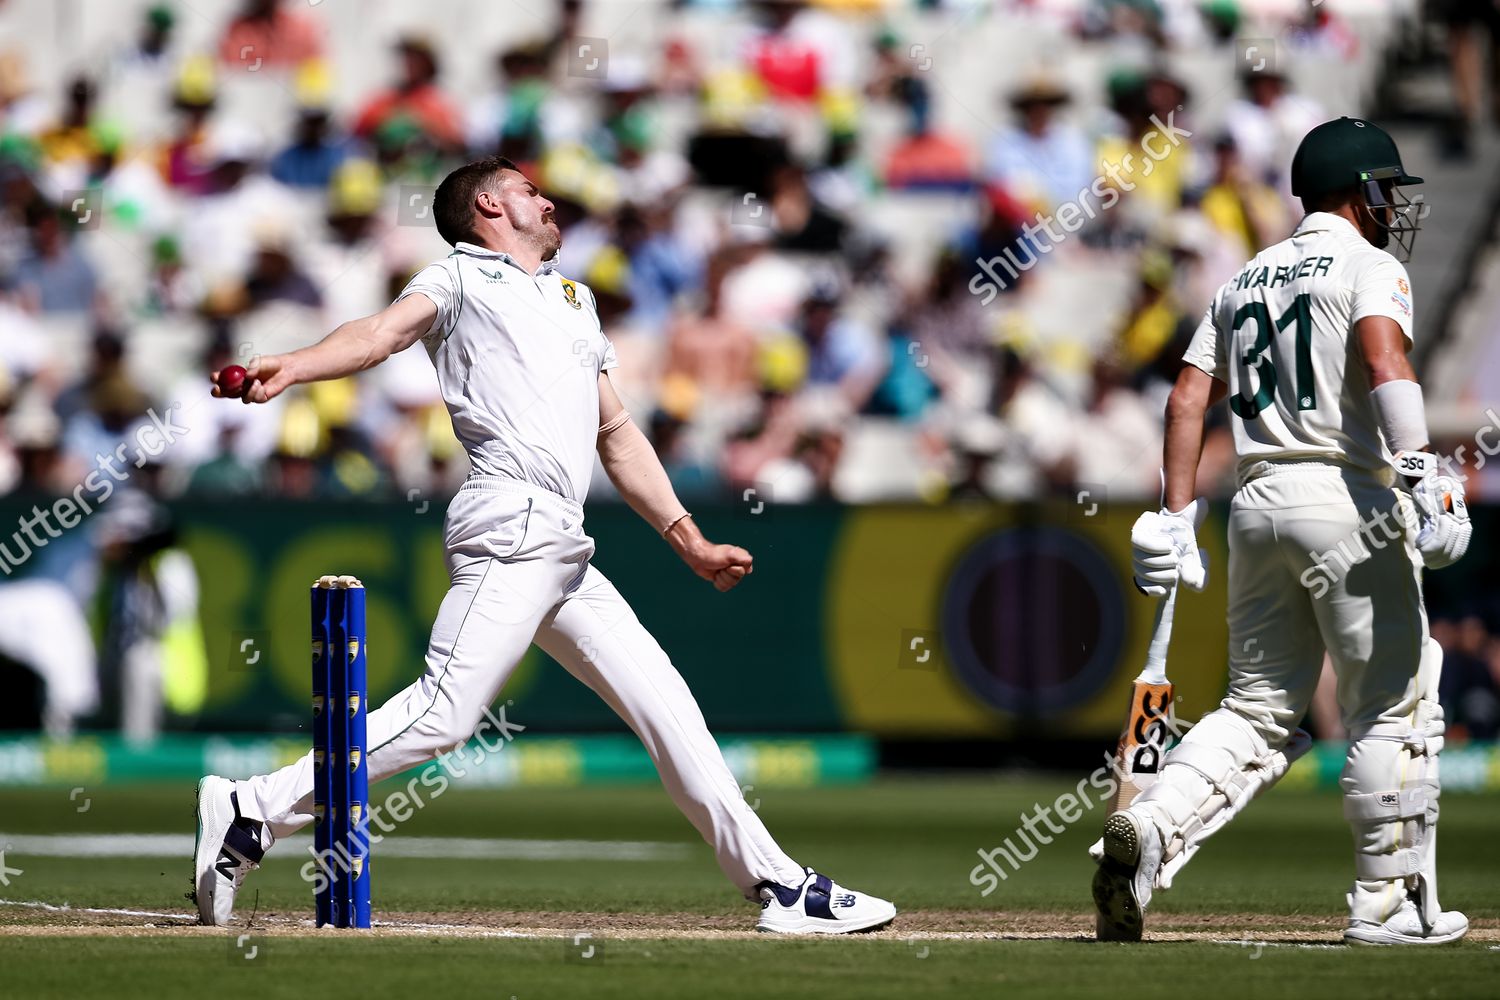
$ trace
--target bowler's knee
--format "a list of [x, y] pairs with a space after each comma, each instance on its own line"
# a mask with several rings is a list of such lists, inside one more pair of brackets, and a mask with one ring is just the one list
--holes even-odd
[[420, 749], [434, 757], [467, 743], [476, 731], [482, 718], [482, 713], [433, 710], [421, 717], [404, 736], [410, 737]]

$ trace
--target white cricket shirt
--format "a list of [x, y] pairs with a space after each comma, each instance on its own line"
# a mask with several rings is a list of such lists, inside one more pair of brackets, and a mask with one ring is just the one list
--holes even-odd
[[1371, 386], [1352, 334], [1354, 323], [1368, 316], [1385, 316], [1397, 321], [1411, 344], [1413, 299], [1406, 269], [1390, 254], [1369, 244], [1349, 221], [1329, 213], [1309, 213], [1291, 237], [1262, 251], [1217, 292], [1183, 359], [1227, 385], [1234, 441], [1241, 471], [1254, 462], [1269, 459], [1325, 461], [1383, 473], [1391, 461], [1370, 396]]
[[586, 497], [592, 473], [599, 422], [598, 376], [603, 371], [618, 366], [614, 351], [602, 331], [591, 290], [558, 274], [556, 254], [531, 275], [508, 255], [461, 241], [450, 256], [415, 274], [397, 300], [420, 292], [434, 303], [438, 313], [423, 342], [434, 365], [455, 432], [467, 451], [472, 475], [504, 477], [538, 486], [580, 503]]

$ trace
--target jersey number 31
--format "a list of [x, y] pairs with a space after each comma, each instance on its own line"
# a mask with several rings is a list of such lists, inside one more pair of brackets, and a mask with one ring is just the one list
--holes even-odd
[[1267, 352], [1274, 332], [1279, 334], [1295, 323], [1295, 353], [1297, 408], [1301, 410], [1316, 409], [1316, 389], [1311, 356], [1312, 319], [1309, 293], [1298, 295], [1289, 309], [1273, 324], [1268, 306], [1262, 301], [1251, 301], [1241, 306], [1234, 315], [1233, 332], [1237, 333], [1247, 321], [1254, 320], [1257, 332], [1255, 340], [1243, 354], [1243, 363], [1257, 373], [1260, 386], [1253, 396], [1247, 395], [1248, 384], [1230, 400], [1231, 410], [1244, 420], [1254, 419], [1275, 400], [1277, 388], [1277, 371], [1272, 357]]

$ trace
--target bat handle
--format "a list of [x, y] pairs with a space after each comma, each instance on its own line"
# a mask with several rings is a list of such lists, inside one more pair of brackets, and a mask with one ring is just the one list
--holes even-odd
[[1152, 634], [1147, 653], [1143, 678], [1151, 683], [1166, 683], [1167, 678], [1166, 669], [1167, 656], [1170, 642], [1175, 605], [1179, 588], [1174, 585], [1156, 607]]

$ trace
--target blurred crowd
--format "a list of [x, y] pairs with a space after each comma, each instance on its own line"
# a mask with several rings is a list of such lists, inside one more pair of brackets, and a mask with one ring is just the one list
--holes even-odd
[[1494, 740], [1500, 737], [1500, 614], [1492, 601], [1489, 607], [1468, 609], [1457, 614], [1434, 616], [1431, 625], [1433, 636], [1445, 650], [1440, 694], [1450, 735], [1459, 742], [1467, 740]]
[[[444, 72], [451, 52], [427, 35], [392, 37], [383, 80], [353, 104], [333, 100], [340, 72], [319, 7], [247, 0], [223, 23], [213, 52], [180, 43], [181, 5], [155, 4], [106, 58], [44, 80], [31, 75], [24, 46], [0, 51], [0, 492], [71, 493], [110, 444], [168, 410], [187, 433], [152, 463], [148, 487], [163, 496], [406, 497], [451, 493], [467, 472], [420, 346], [361, 378], [306, 388], [260, 408], [207, 400], [207, 371], [312, 341], [341, 322], [382, 308], [418, 268], [447, 251], [430, 228], [430, 189], [455, 163], [497, 152], [517, 161], [555, 203], [564, 234], [562, 272], [589, 285], [621, 360], [621, 395], [651, 436], [685, 500], [757, 494], [773, 501], [998, 498], [1155, 495], [1164, 396], [1211, 291], [1257, 249], [1288, 234], [1299, 216], [1285, 170], [1300, 136], [1328, 115], [1314, 95], [1296, 92], [1284, 67], [1294, 57], [1337, 65], [1378, 58], [1327, 3], [1279, 4], [1270, 18], [1249, 0], [1103, 0], [950, 5], [956, 36], [975, 18], [1053, 32], [1091, 68], [1086, 79], [1037, 51], [1021, 73], [998, 65], [986, 88], [953, 93], [940, 52], [894, 27], [883, 2], [674, 2], [672, 16], [720, 18], [713, 32], [665, 29], [653, 45], [591, 51], [585, 3], [559, 0], [548, 29], [493, 54], [489, 88], [454, 90]], [[1209, 53], [1229, 99], [1210, 122], [1169, 56]], [[272, 92], [291, 112], [271, 122], [226, 109], [226, 93]], [[1035, 220], [1072, 207], [1090, 215], [1074, 237], [1042, 246]], [[1228, 437], [1216, 427], [1207, 447], [1206, 479], [1228, 475]], [[1279, 39], [1280, 59], [1245, 58], [1245, 35]]]

